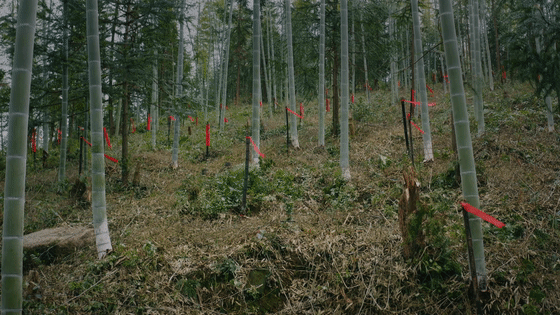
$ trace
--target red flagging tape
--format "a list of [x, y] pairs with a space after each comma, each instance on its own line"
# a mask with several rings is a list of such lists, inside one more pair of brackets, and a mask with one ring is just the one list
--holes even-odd
[[110, 156], [106, 154], [104, 154], [105, 157], [113, 162], [118, 163], [118, 160], [117, 159]]
[[112, 148], [112, 146], [107, 132], [105, 127], [103, 128], [105, 139], [109, 148]]
[[426, 86], [431, 93], [433, 93], [433, 91], [426, 83]]
[[263, 158], [265, 158], [265, 155], [261, 153], [259, 149], [250, 136], [245, 137], [250, 140], [250, 141], [253, 145], [256, 152]]
[[58, 131], [58, 137], [57, 141], [58, 139], [58, 144], [60, 144], [62, 135], [62, 133], [60, 129], [56, 130]]
[[131, 123], [132, 127], [132, 133], [135, 133], [136, 129], [136, 127], [135, 127], [133, 118], [130, 118]]
[[224, 117], [224, 122], [227, 123], [230, 121], [228, 119]]
[[505, 80], [507, 78], [506, 71], [503, 71], [502, 74], [502, 78]]
[[449, 75], [444, 75], [444, 77], [446, 81], [446, 83], [449, 83], [448, 76]]
[[206, 146], [210, 146], [210, 126], [208, 123], [206, 126]]
[[467, 203], [461, 201], [461, 205], [464, 210], [472, 214], [477, 216], [486, 221], [496, 226], [496, 227], [501, 228], [505, 226], [506, 225], [495, 218], [485, 213], [471, 205]]
[[286, 110], [293, 114], [294, 115], [302, 119], [304, 118], [290, 109], [286, 107]]
[[351, 102], [354, 103], [354, 96], [352, 93], [351, 98]]
[[83, 137], [80, 138], [83, 139], [85, 143], [89, 145], [91, 148], [92, 145], [88, 140]]
[[424, 134], [424, 131], [411, 120], [410, 119], [411, 124], [423, 134]]
[[330, 100], [328, 99], [326, 99], [326, 112], [330, 112]]
[[261, 107], [263, 106], [262, 101], [259, 101], [260, 108]]
[[36, 151], [36, 130], [34, 127], [32, 134], [32, 149], [35, 154]]
[[189, 115], [188, 118], [192, 121], [190, 122], [195, 122], [194, 118]]
[[148, 115], [147, 128], [148, 131], [152, 130], [151, 129], [151, 115]]
[[[416, 105], [420, 105], [422, 104], [421, 102], [417, 102], [413, 101], [403, 100], [405, 102], [410, 103], [416, 106]], [[428, 103], [428, 106], [434, 106], [437, 104], [435, 103]]]
[[172, 116], [169, 116], [169, 119], [173, 121], [177, 120]]

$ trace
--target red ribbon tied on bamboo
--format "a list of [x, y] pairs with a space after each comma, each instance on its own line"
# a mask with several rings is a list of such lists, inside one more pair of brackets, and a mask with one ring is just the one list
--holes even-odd
[[105, 127], [103, 128], [105, 139], [109, 148], [112, 148], [111, 142], [110, 142], [108, 134]]
[[300, 104], [300, 113], [302, 119], [304, 116], [304, 109], [302, 101]]
[[461, 205], [464, 210], [472, 214], [477, 216], [486, 221], [494, 225], [499, 228], [502, 228], [506, 225], [495, 218], [485, 213], [471, 205], [467, 203], [461, 201]]
[[177, 120], [172, 116], [169, 116], [169, 119], [173, 121]]
[[210, 126], [208, 123], [206, 126], [206, 146], [209, 147], [210, 145]]
[[148, 131], [152, 130], [151, 129], [151, 115], [148, 115], [147, 128]]
[[249, 139], [253, 146], [255, 151], [263, 158], [265, 158], [265, 155], [262, 153], [261, 153], [259, 149], [253, 140], [250, 136], [245, 137], [248, 139]]
[[31, 138], [32, 144], [32, 149], [35, 154], [36, 150], [36, 130], [34, 127], [32, 134], [32, 140]]
[[118, 163], [118, 160], [117, 159], [110, 156], [106, 154], [104, 154], [105, 158], [106, 158], [113, 162]]
[[286, 107], [286, 110], [296, 116], [302, 119], [304, 118], [290, 109]]

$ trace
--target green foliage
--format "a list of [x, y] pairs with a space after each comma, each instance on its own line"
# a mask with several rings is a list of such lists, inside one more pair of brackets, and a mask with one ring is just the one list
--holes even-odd
[[[206, 219], [216, 219], [220, 213], [232, 212], [237, 213], [241, 211], [241, 204], [243, 188], [244, 169], [240, 167], [235, 169], [221, 173], [212, 178], [199, 178], [189, 177], [177, 192], [178, 200], [177, 204], [183, 213], [199, 215]], [[279, 198], [287, 198], [294, 201], [303, 195], [303, 188], [299, 185], [293, 185], [296, 180], [294, 175], [282, 169], [270, 173], [273, 163], [265, 160], [261, 169], [253, 169], [249, 170], [247, 200], [247, 213], [256, 213], [263, 209], [266, 202], [271, 202]]]

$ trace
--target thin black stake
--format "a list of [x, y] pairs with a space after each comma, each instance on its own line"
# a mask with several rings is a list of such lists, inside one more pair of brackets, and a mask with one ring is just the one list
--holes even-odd
[[466, 237], [467, 241], [468, 255], [469, 263], [471, 274], [472, 287], [474, 295], [474, 300], [476, 307], [476, 312], [478, 315], [482, 315], [482, 309], [481, 304], [479, 298], [479, 292], [477, 275], [476, 268], [476, 263], [474, 258], [474, 254], [469, 219], [469, 215], [466, 210], [462, 209], [465, 228]]
[[288, 109], [286, 106], [285, 110], [286, 120], [286, 127], [287, 145], [287, 154], [289, 157], [289, 147], [290, 143], [289, 130], [289, 122]]
[[248, 187], [248, 176], [249, 170], [250, 150], [250, 143], [248, 133], [249, 127], [247, 124], [246, 148], [245, 171], [244, 178], [243, 194], [242, 199], [242, 208], [241, 210], [242, 214], [246, 214], [246, 198]]
[[413, 104], [411, 102], [410, 107], [408, 121], [408, 125], [410, 146], [410, 154], [412, 165], [415, 169], [414, 162], [413, 141], [413, 138], [411, 124], [412, 115], [414, 114], [413, 108]]
[[406, 120], [406, 115], [405, 104], [404, 99], [401, 99], [402, 115], [403, 125], [404, 129], [404, 133], [407, 151], [407, 152], [410, 158], [411, 155], [410, 146], [409, 144], [407, 127]]

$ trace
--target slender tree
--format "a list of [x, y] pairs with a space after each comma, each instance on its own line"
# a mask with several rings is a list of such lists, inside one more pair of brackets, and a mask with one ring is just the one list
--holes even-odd
[[[267, 63], [265, 53], [263, 34], [261, 31], [260, 42], [260, 52], [262, 57], [263, 67], [265, 82], [266, 91], [268, 103], [269, 113], [270, 117], [272, 117], [273, 112], [273, 108], [271, 96], [271, 74], [268, 68], [267, 67]], [[261, 25], [262, 27], [262, 22]]]
[[[294, 74], [293, 48], [292, 39], [291, 11], [290, 0], [285, 0], [286, 21], [287, 48], [289, 87], [289, 99], [290, 109], [295, 112], [296, 110], [295, 83]], [[298, 132], [297, 127], [297, 120], [294, 115], [290, 115], [290, 137], [291, 143], [294, 148], [299, 148]]]
[[348, 126], [349, 112], [348, 108], [349, 100], [349, 74], [348, 37], [348, 4], [347, 0], [341, 0], [341, 107], [340, 130], [340, 164], [343, 178], [348, 181], [351, 179], [349, 163], [349, 137]]
[[152, 121], [151, 124], [151, 138], [152, 150], [156, 150], [157, 129], [157, 125], [156, 123], [158, 119], [157, 111], [158, 91], [158, 82], [157, 59], [157, 50], [155, 50], [154, 57], [155, 55], [155, 60], [152, 66], [152, 71], [153, 75], [152, 82], [152, 92], [150, 112]]
[[[467, 202], [475, 207], [480, 207], [480, 203], [477, 184], [477, 180], [467, 108], [457, 41], [451, 0], [440, 0], [440, 14], [442, 25], [442, 32], [447, 65], [450, 81], [451, 98], [453, 117], [460, 169], [461, 181], [463, 195]], [[480, 218], [469, 213], [469, 224], [471, 230], [479, 289], [486, 290], [486, 273], [484, 253], [483, 236]], [[472, 270], [475, 266], [470, 266]]]
[[321, 0], [320, 9], [320, 34], [319, 57], [319, 76], [318, 99], [318, 115], [319, 119], [318, 146], [325, 146], [325, 85], [324, 81], [325, 75], [325, 0]]
[[480, 23], [478, 5], [478, 0], [472, 0], [472, 9], [474, 53], [474, 66], [473, 68], [475, 76], [474, 85], [474, 96], [475, 108], [477, 117], [478, 129], [478, 136], [481, 136], [484, 132], [485, 128], [483, 108], [483, 99], [482, 95], [483, 81], [482, 65], [481, 56], [481, 42]]
[[86, 0], [87, 42], [88, 53], [89, 85], [89, 94], [91, 106], [90, 112], [91, 122], [92, 162], [92, 200], [93, 222], [96, 239], [97, 250], [99, 259], [103, 258], [112, 249], [106, 213], [105, 184], [105, 174], [103, 128], [103, 116], [101, 82], [101, 66], [99, 42], [98, 8], [96, 0]]
[[[554, 117], [552, 111], [552, 102], [551, 97], [552, 96], [548, 95], [545, 98], [546, 112], [548, 129], [549, 133], [554, 131]], [[540, 41], [538, 35], [535, 39], [536, 49], [537, 55], [541, 55], [541, 46]], [[538, 78], [539, 82], [542, 81], [542, 78], [539, 74]]]
[[8, 124], [8, 143], [6, 159], [6, 174], [4, 192], [3, 232], [2, 241], [2, 266], [1, 270], [2, 278], [2, 314], [22, 314], [23, 237], [24, 223], [25, 188], [29, 105], [31, 82], [37, 7], [37, 0], [21, 0], [18, 9], [12, 73], [12, 85], [10, 97]]
[[424, 68], [422, 41], [420, 29], [420, 22], [418, 8], [418, 0], [411, 0], [411, 5], [413, 22], [414, 32], [414, 49], [416, 58], [417, 68], [418, 87], [417, 91], [419, 92], [420, 100], [422, 104], [422, 128], [424, 132], [423, 135], [424, 161], [429, 161], [433, 160], [433, 153], [431, 136], [429, 115]]
[[182, 94], [183, 66], [183, 61], [184, 57], [183, 53], [184, 47], [183, 41], [184, 33], [184, 28], [183, 17], [184, 11], [185, 1], [183, 0], [181, 6], [179, 10], [178, 20], [180, 25], [179, 28], [179, 40], [177, 68], [176, 89], [175, 101], [174, 108], [174, 114], [175, 118], [174, 129], [173, 145], [172, 152], [172, 168], [176, 169], [178, 166], [179, 138], [180, 138], [180, 125], [179, 102], [181, 102]]
[[68, 125], [68, 88], [68, 28], [68, 0], [63, 0], [63, 7], [64, 22], [63, 29], [63, 58], [62, 91], [62, 101], [61, 116], [60, 129], [61, 135], [59, 168], [58, 173], [58, 182], [62, 184], [66, 179], [66, 160]]
[[223, 103], [220, 110], [220, 130], [223, 130], [224, 124], [225, 114], [227, 106], [226, 107], [227, 99], [227, 91], [228, 83], [227, 85], [229, 59], [231, 30], [232, 24], [233, 0], [230, 0], [230, 8], [229, 13], [228, 24], [226, 34], [226, 40], [224, 50], [225, 59], [224, 57], [223, 80], [222, 101]]
[[[260, 83], [261, 79], [260, 72], [260, 45], [261, 41], [260, 16], [260, 1], [253, 1], [253, 20], [252, 65], [253, 74], [252, 91], [252, 138], [256, 146], [260, 148], [260, 101], [261, 87]], [[258, 166], [259, 164], [259, 156], [253, 148], [252, 155], [254, 164]]]
[[363, 10], [360, 11], [361, 21], [361, 27], [362, 35], [361, 33], [362, 41], [362, 50], [364, 66], [364, 73], [365, 79], [364, 77], [365, 83], [365, 89], [367, 101], [369, 104], [370, 100], [369, 86], [368, 73], [367, 60], [365, 38], [364, 24], [363, 17]]

